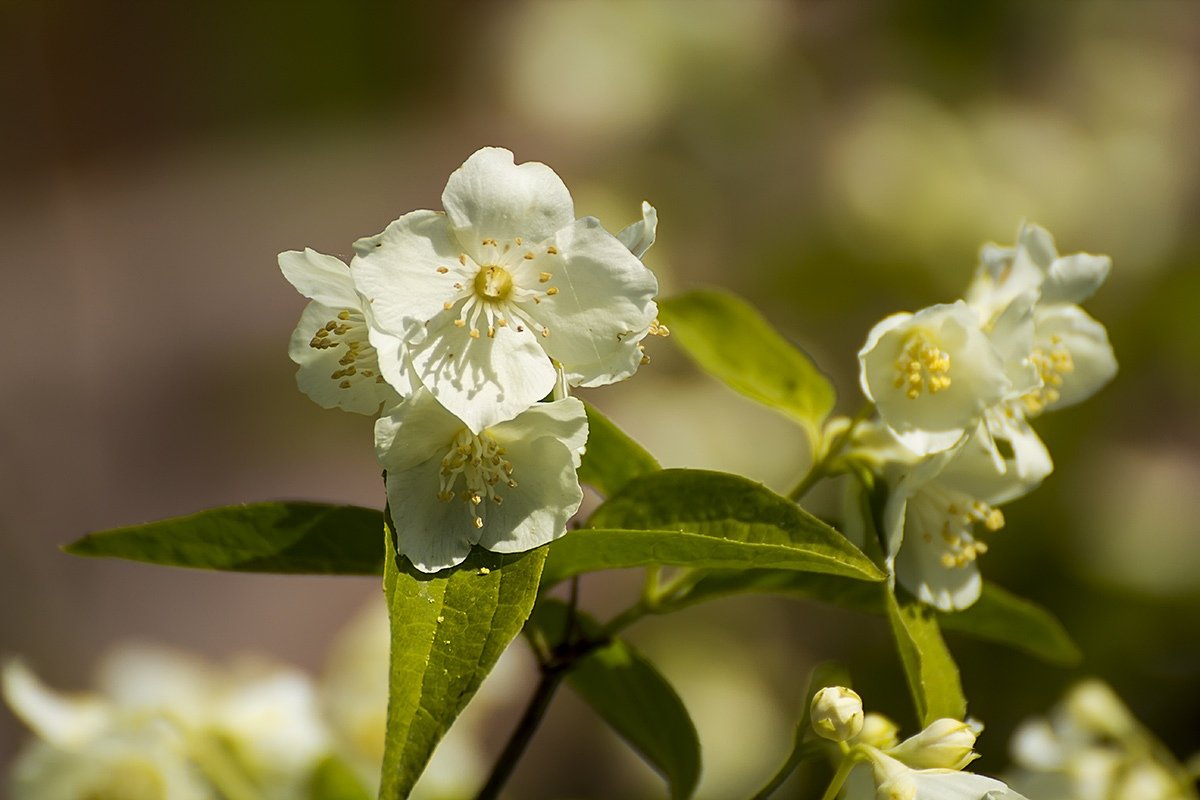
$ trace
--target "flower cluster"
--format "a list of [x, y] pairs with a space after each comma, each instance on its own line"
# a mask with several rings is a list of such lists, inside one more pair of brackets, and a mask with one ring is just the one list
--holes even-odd
[[902, 741], [898, 741], [898, 728], [892, 721], [877, 713], [865, 713], [859, 695], [844, 687], [825, 687], [814, 695], [810, 708], [811, 727], [819, 737], [837, 743], [841, 764], [839, 774], [846, 782], [843, 796], [847, 800], [925, 800], [1022, 800], [1022, 796], [997, 779], [962, 771], [979, 756], [973, 750], [980, 727], [954, 719], [937, 719], [917, 734]]
[[567, 395], [568, 387], [597, 387], [630, 377], [644, 360], [642, 339], [665, 330], [656, 323], [657, 280], [639, 259], [655, 240], [656, 210], [644, 202], [641, 219], [614, 236], [592, 218], [576, 219], [570, 193], [556, 174], [542, 163], [515, 164], [510, 151], [488, 147], [473, 154], [449, 179], [442, 197], [443, 211], [417, 210], [401, 216], [381, 233], [356, 241], [351, 264], [308, 250], [280, 254], [282, 273], [310, 301], [292, 338], [289, 354], [299, 366], [298, 386], [318, 404], [366, 414], [382, 413], [375, 430], [376, 453], [387, 474], [387, 496], [397, 529], [399, 551], [423, 571], [432, 572], [459, 564], [475, 544], [500, 552], [518, 552], [537, 547], [560, 535], [583, 498], [575, 473], [588, 434], [583, 404]]
[[21, 661], [9, 662], [3, 669], [3, 694], [10, 707], [39, 737], [14, 765], [12, 779], [13, 798], [136, 798], [140, 800], [211, 800], [220, 796], [289, 800], [305, 797], [311, 772], [331, 747], [326, 728], [321, 719], [317, 695], [309, 678], [299, 671], [259, 660], [244, 660], [223, 671], [173, 651], [142, 646], [119, 650], [101, 666], [98, 691], [74, 696], [49, 690]]
[[888, 482], [890, 492], [882, 523], [886, 559], [894, 578], [923, 601], [945, 611], [966, 608], [979, 597], [982, 585], [975, 561], [988, 547], [978, 531], [997, 531], [1005, 522], [998, 506], [1031, 492], [1052, 470], [1051, 457], [1029, 421], [1047, 411], [1073, 405], [1093, 394], [1113, 377], [1118, 367], [1104, 327], [1078, 306], [1098, 288], [1110, 270], [1109, 258], [1085, 254], [1058, 256], [1051, 236], [1037, 225], [1023, 224], [1014, 247], [984, 246], [974, 280], [960, 300], [886, 318], [871, 330], [859, 354], [861, 387], [878, 412], [878, 418], [854, 430], [850, 458]]
[[1192, 779], [1163, 746], [1141, 726], [1113, 691], [1101, 681], [1089, 680], [1074, 687], [1048, 717], [1027, 720], [1016, 731], [1010, 744], [1011, 756], [1018, 767], [1009, 780], [1032, 796], [1070, 800], [1186, 800], [1196, 797]]

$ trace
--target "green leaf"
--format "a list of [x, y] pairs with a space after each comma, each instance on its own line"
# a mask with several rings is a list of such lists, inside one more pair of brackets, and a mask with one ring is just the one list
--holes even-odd
[[1077, 665], [1082, 659], [1082, 653], [1060, 622], [1047, 609], [989, 583], [985, 583], [981, 596], [975, 604], [960, 612], [940, 614], [939, 618], [942, 628], [1005, 644], [1057, 665], [1069, 667]]
[[757, 483], [735, 475], [698, 470], [673, 469], [647, 474], [634, 480], [597, 509], [587, 524], [596, 528], [574, 531], [552, 545], [544, 579], [546, 585], [586, 571], [661, 564], [716, 568], [779, 568], [837, 574], [862, 580], [882, 581], [883, 573], [843, 536], [787, 499]]
[[834, 406], [836, 397], [832, 384], [815, 366], [807, 355], [788, 341], [744, 300], [727, 293], [708, 290], [691, 292], [658, 301], [660, 319], [670, 328], [671, 336], [700, 367], [746, 397], [783, 412], [815, 435]]
[[643, 448], [590, 404], [585, 404], [589, 428], [587, 445], [578, 474], [579, 480], [592, 486], [604, 496], [611, 496], [633, 479], [644, 474], [657, 471], [661, 468], [657, 461]]
[[374, 509], [300, 502], [271, 502], [215, 508], [196, 514], [90, 534], [62, 548], [69, 554], [93, 557], [112, 557], [162, 565], [245, 572], [322, 574], [379, 575], [384, 562], [378, 548], [378, 536], [383, 524], [382, 513]]
[[[508, 644], [521, 630], [532, 609], [546, 552], [545, 547], [519, 554], [499, 554], [476, 548], [461, 566], [431, 575], [418, 571], [404, 559], [400, 565], [392, 555], [385, 559], [384, 585], [391, 622], [391, 658], [385, 746], [380, 799], [397, 800], [408, 795], [449, 726], [466, 705]], [[386, 540], [389, 554], [394, 552], [390, 529]]]
[[[991, 583], [985, 583], [980, 599], [964, 611], [937, 614], [942, 629], [1013, 647], [1052, 664], [1069, 667], [1079, 663], [1083, 655], [1062, 625], [1050, 612]], [[744, 593], [764, 593], [820, 602], [867, 613], [884, 614], [885, 607], [880, 586], [833, 575], [768, 569], [764, 570], [711, 570], [693, 584], [685, 594], [673, 600], [670, 606], [677, 608], [725, 596]]]
[[330, 755], [323, 759], [315, 769], [310, 780], [308, 800], [372, 800], [371, 796], [350, 767], [342, 760], [336, 756]]
[[[621, 737], [668, 781], [671, 800], [683, 800], [694, 793], [700, 774], [700, 745], [695, 727], [679, 696], [649, 660], [624, 641], [614, 638], [579, 661], [567, 675], [567, 682]], [[557, 641], [567, 626], [567, 607], [559, 601], [542, 601], [535, 610], [532, 622], [542, 629], [550, 641]], [[600, 634], [600, 625], [576, 610], [574, 621], [591, 638]]]
[[893, 593], [886, 592], [885, 603], [888, 618], [921, 725], [926, 726], [938, 718], [964, 719], [966, 711], [966, 701], [962, 691], [958, 669], [941, 636], [936, 615], [930, 608], [914, 600], [899, 602]]

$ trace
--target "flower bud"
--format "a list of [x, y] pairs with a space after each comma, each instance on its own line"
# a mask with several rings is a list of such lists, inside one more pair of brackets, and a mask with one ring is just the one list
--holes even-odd
[[1135, 727], [1133, 717], [1117, 695], [1105, 684], [1096, 680], [1090, 680], [1079, 684], [1070, 692], [1065, 701], [1065, 708], [1068, 715], [1083, 730], [1096, 734], [1121, 739], [1125, 738]]
[[895, 747], [898, 742], [898, 726], [886, 716], [873, 712], [865, 714], [862, 730], [854, 740], [854, 744], [862, 744], [879, 749], [884, 750]]
[[936, 720], [920, 732], [888, 751], [891, 756], [916, 769], [941, 769], [960, 770], [979, 756], [972, 751], [977, 735], [967, 723], [947, 718]]
[[811, 723], [814, 730], [821, 737], [838, 742], [843, 742], [853, 738], [861, 732], [864, 722], [864, 713], [861, 699], [857, 693], [845, 687], [824, 687], [814, 695], [811, 705]]

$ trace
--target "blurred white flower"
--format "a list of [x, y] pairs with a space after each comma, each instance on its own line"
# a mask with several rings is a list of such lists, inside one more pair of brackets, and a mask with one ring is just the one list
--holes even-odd
[[[554, 361], [560, 363], [570, 385], [594, 387], [621, 380], [635, 373], [642, 359], [640, 344], [655, 320], [657, 281], [630, 249], [592, 218], [575, 220], [572, 198], [557, 174], [538, 161], [516, 165], [509, 150], [484, 147], [450, 176], [442, 198], [445, 212], [414, 211], [393, 222], [382, 234], [358, 241], [351, 269], [357, 289], [366, 296], [378, 323], [408, 346], [417, 376], [427, 389], [474, 433], [513, 417], [550, 393], [556, 380]], [[653, 216], [629, 234], [630, 245], [645, 250], [653, 236]]]
[[377, 458], [387, 471], [386, 488], [392, 518], [395, 524], [398, 550], [422, 571], [433, 572], [461, 563], [475, 544], [496, 552], [514, 553], [536, 548], [564, 534], [566, 523], [583, 499], [576, 472], [588, 431], [583, 403], [572, 397], [534, 405], [511, 419], [474, 432], [437, 402], [427, 390], [421, 389], [376, 422]]
[[299, 367], [297, 382], [300, 389], [321, 406], [371, 415], [379, 412], [381, 406], [391, 406], [410, 390], [401, 339], [384, 332], [372, 323], [370, 309], [354, 287], [348, 266], [337, 258], [306, 249], [281, 253], [278, 258], [282, 272], [298, 291], [312, 301], [305, 308], [290, 341], [289, 356]]
[[311, 681], [298, 670], [246, 658], [224, 671], [166, 648], [138, 645], [118, 649], [100, 666], [97, 692], [74, 697], [48, 690], [19, 661], [7, 665], [3, 674], [6, 701], [43, 741], [30, 749], [17, 772], [19, 785], [28, 785], [36, 797], [140, 797], [144, 795], [104, 794], [115, 789], [97, 782], [93, 794], [52, 794], [46, 787], [70, 774], [84, 787], [106, 774], [126, 776], [147, 797], [182, 798], [215, 796], [208, 783], [220, 788], [234, 780], [241, 790], [269, 800], [303, 799], [313, 769], [330, 747]]
[[1108, 686], [1097, 680], [1089, 680], [1075, 686], [1047, 717], [1029, 719], [1017, 729], [1010, 743], [1011, 756], [1017, 767], [1008, 780], [1035, 797], [1051, 800], [1194, 800], [1196, 794], [1187, 773], [1136, 719]]

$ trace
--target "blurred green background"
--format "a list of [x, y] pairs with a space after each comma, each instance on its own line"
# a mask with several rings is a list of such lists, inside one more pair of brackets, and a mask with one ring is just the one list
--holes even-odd
[[[501, 145], [554, 167], [573, 192], [578, 210], [619, 231], [647, 198], [660, 210], [659, 242], [646, 258], [667, 292], [715, 284], [744, 294], [837, 380], [845, 413], [859, 406], [855, 354], [870, 326], [885, 314], [954, 299], [968, 283], [981, 242], [1011, 243], [1021, 218], [1047, 226], [1062, 250], [1110, 253], [1114, 273], [1087, 309], [1108, 326], [1122, 372], [1088, 403], [1037, 421], [1058, 468], [1037, 493], [1005, 509], [1008, 523], [982, 564], [985, 576], [1054, 610], [1088, 653], [1080, 670], [1050, 668], [1016, 653], [954, 637], [972, 713], [987, 723], [980, 771], [1002, 770], [1011, 726], [1046, 707], [1074, 677], [1101, 675], [1179, 755], [1200, 750], [1200, 325], [1200, 146], [1200, 15], [1194, 2], [806, 2], [671, 0], [392, 4], [213, 0], [205, 3], [8, 2], [0, 10], [0, 229], [4, 293], [0, 436], [0, 652], [25, 654], [53, 685], [83, 688], [101, 651], [130, 636], [167, 642], [218, 657], [253, 647], [316, 669], [336, 629], [379, 590], [373, 581], [212, 575], [66, 558], [53, 548], [85, 532], [242, 500], [303, 498], [382, 505], [368, 419], [321, 410], [296, 391], [285, 346], [303, 303], [277, 272], [276, 253], [306, 246], [348, 257], [351, 243], [412, 208], [439, 207], [444, 178], [480, 145]], [[830, 657], [847, 661], [868, 704], [913, 725], [890, 644], [880, 622], [817, 606], [761, 598], [732, 600], [643, 624], [633, 637], [660, 662], [695, 714], [707, 752], [703, 797], [736, 797], [764, 780], [784, 756], [810, 665]], [[589, 396], [668, 464], [731, 469], [784, 489], [808, 462], [799, 431], [696, 373], [668, 340], [651, 343], [652, 363], [628, 383]], [[655, 779], [571, 697], [562, 696], [513, 783], [514, 797], [654, 796]], [[637, 577], [612, 575], [586, 582], [584, 604], [603, 613], [636, 591]], [[10, 759], [23, 733], [7, 711], [0, 711], [0, 766]], [[517, 691], [481, 745], [490, 753], [511, 727]], [[836, 508], [832, 493], [815, 494], [818, 512]]]

